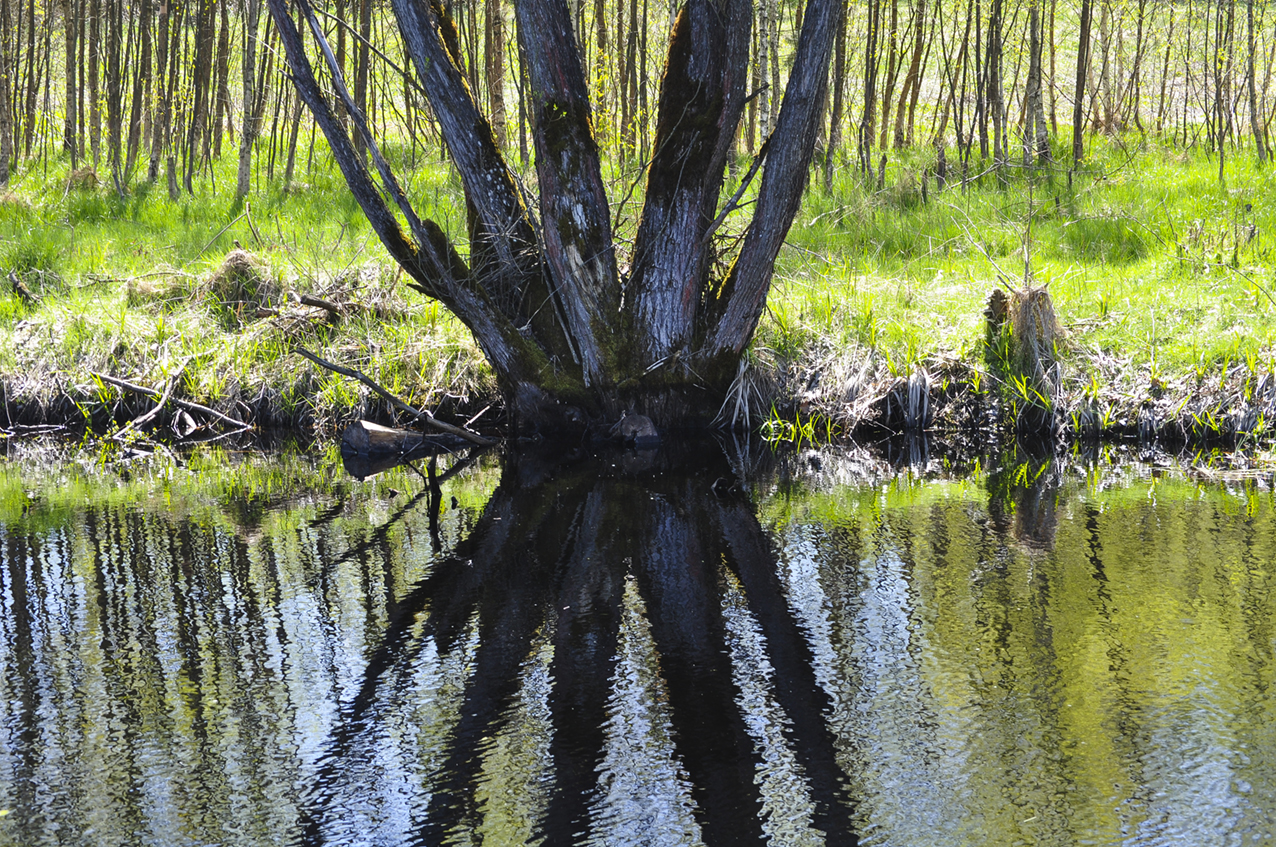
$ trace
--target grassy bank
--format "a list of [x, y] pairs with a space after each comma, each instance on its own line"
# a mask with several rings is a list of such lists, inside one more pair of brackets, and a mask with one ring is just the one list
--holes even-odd
[[[1276, 408], [1272, 234], [1276, 229], [1276, 188], [1270, 171], [1233, 159], [1220, 185], [1216, 162], [1203, 155], [1135, 141], [1095, 143], [1087, 166], [1070, 179], [1063, 169], [991, 174], [937, 187], [933, 150], [897, 154], [880, 188], [844, 169], [829, 192], [813, 186], [781, 256], [775, 288], [751, 355], [752, 368], [735, 400], [778, 438], [844, 432], [870, 426], [1012, 427], [1036, 407], [1050, 406], [1067, 432], [1086, 435], [1138, 433], [1196, 440], [1266, 433]], [[28, 294], [6, 285], [0, 299], [0, 373], [6, 406], [0, 428], [49, 422], [103, 431], [150, 408], [152, 401], [122, 392], [93, 374], [117, 375], [256, 423], [322, 433], [360, 416], [387, 420], [391, 411], [362, 385], [309, 364], [291, 352], [300, 345], [331, 361], [358, 368], [415, 405], [466, 418], [494, 400], [493, 382], [467, 332], [441, 309], [405, 286], [330, 166], [318, 161], [297, 186], [259, 185], [246, 205], [231, 203], [229, 164], [176, 202], [159, 186], [122, 196], [90, 179], [70, 180], [65, 162], [17, 175], [0, 201], [0, 271], [13, 273]], [[1060, 325], [1049, 351], [1058, 389], [1046, 391], [985, 359], [985, 310], [990, 291], [1024, 288], [1026, 266], [1031, 286], [1046, 286]], [[461, 231], [459, 188], [444, 166], [429, 161], [410, 172], [411, 193], [455, 231]], [[617, 182], [631, 177], [614, 162]]]

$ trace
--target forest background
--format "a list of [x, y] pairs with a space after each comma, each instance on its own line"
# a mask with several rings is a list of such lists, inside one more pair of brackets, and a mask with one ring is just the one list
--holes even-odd
[[[1276, 19], [1266, 3], [1085, 0], [1077, 7], [1050, 0], [870, 0], [849, 5], [838, 34], [808, 195], [780, 259], [767, 312], [723, 420], [766, 422], [771, 436], [793, 438], [862, 428], [1011, 426], [1045, 408], [1065, 433], [1157, 435], [1197, 442], [1266, 436], [1276, 415], [1272, 305], [1271, 77], [1276, 60]], [[150, 406], [102, 377], [117, 376], [257, 424], [325, 430], [356, 417], [388, 419], [394, 412], [364, 385], [304, 363], [297, 346], [365, 372], [413, 405], [472, 417], [496, 395], [469, 333], [435, 304], [407, 290], [358, 210], [285, 73], [276, 35], [258, 0], [153, 3], [149, 0], [0, 0], [0, 267], [9, 281], [0, 304], [0, 371], [6, 432], [39, 425], [108, 429]], [[633, 234], [673, 6], [642, 0], [572, 2], [621, 250]], [[383, 2], [334, 0], [316, 5], [357, 104], [370, 120], [410, 190], [449, 231], [464, 231], [465, 201]], [[518, 41], [507, 2], [450, 3], [470, 86], [525, 182], [534, 183]], [[748, 102], [728, 190], [742, 179], [775, 123], [803, 4], [761, 0], [756, 2]], [[1008, 291], [1012, 307], [1043, 284], [1060, 323], [1037, 321], [1045, 362], [1008, 363], [984, 317], [991, 291]], [[180, 431], [200, 423], [177, 412], [163, 419]]]

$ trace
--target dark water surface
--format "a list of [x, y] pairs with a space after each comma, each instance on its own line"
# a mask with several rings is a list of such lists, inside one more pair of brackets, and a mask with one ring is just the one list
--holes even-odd
[[119, 465], [0, 463], [0, 845], [480, 844], [709, 845], [1261, 844], [1276, 838], [1276, 517], [1270, 475], [1204, 475], [1098, 459], [1068, 463], [1019, 453], [944, 471], [938, 461], [891, 466], [857, 451], [782, 459], [707, 443], [634, 453], [482, 461], [443, 482], [436, 498], [416, 473], [402, 468], [361, 483], [343, 475], [336, 456], [237, 462], [208, 454], [129, 470]]

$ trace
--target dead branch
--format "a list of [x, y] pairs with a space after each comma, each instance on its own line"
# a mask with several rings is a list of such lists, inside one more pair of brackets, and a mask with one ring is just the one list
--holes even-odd
[[[189, 411], [199, 412], [236, 427], [243, 429], [252, 428], [249, 424], [226, 415], [203, 405], [175, 398], [170, 397], [169, 402]], [[164, 395], [159, 391], [139, 385], [99, 372], [89, 371], [91, 375], [107, 383], [132, 392], [159, 399]]]
[[399, 399], [358, 370], [337, 365], [322, 359], [302, 347], [293, 347], [294, 351], [321, 367], [358, 380], [371, 389], [394, 406], [437, 430], [460, 437], [479, 446], [493, 446], [497, 443], [469, 430], [438, 420], [427, 410], [418, 410]]

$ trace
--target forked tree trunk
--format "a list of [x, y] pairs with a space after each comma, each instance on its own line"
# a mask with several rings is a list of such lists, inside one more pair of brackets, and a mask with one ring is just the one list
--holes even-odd
[[[464, 260], [438, 224], [420, 216], [383, 157], [342, 77], [308, 0], [270, 0], [270, 7], [297, 89], [323, 131], [348, 184], [388, 251], [403, 266], [418, 289], [443, 303], [468, 326], [494, 369], [516, 427], [529, 429], [599, 428], [628, 412], [647, 414], [662, 427], [708, 423], [721, 408], [765, 304], [776, 257], [800, 202], [820, 120], [829, 61], [840, 7], [838, 0], [810, 0], [774, 132], [758, 157], [766, 160], [752, 218], [726, 277], [717, 275], [715, 232], [735, 204], [720, 202], [728, 156], [745, 105], [751, 25], [749, 0], [688, 0], [675, 17], [657, 110], [643, 210], [627, 277], [618, 268], [581, 54], [567, 0], [515, 0], [540, 195], [537, 216], [531, 215], [472, 89], [462, 76], [458, 33], [438, 0], [391, 0], [404, 46], [430, 102], [467, 198], [470, 251]], [[371, 153], [370, 171], [325, 93], [332, 90]], [[309, 59], [302, 29], [325, 57], [321, 84]]]

